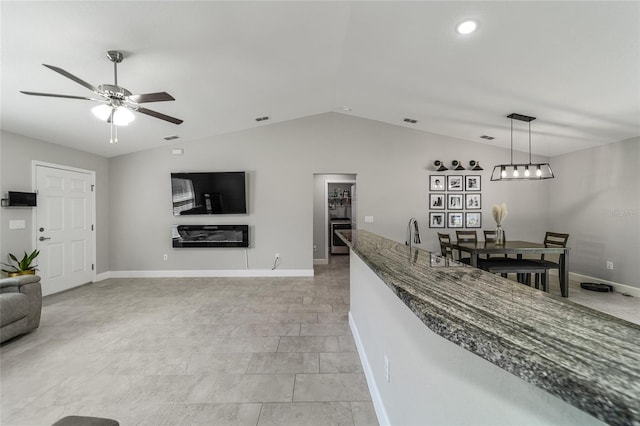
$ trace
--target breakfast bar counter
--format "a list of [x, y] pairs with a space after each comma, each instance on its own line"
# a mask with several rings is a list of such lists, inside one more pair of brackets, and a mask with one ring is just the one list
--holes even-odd
[[451, 261], [362, 230], [342, 234], [351, 250], [351, 300], [350, 323], [381, 424], [587, 424], [640, 425], [640, 326], [622, 320], [487, 272]]

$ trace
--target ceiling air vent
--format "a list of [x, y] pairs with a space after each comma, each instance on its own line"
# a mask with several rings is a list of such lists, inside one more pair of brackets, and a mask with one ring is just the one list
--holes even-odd
[[417, 120], [409, 118], [404, 118], [403, 121], [411, 124], [416, 124], [417, 122]]
[[180, 137], [176, 135], [170, 135], [172, 136], [167, 136], [163, 138], [163, 139], [168, 141], [177, 139]]
[[260, 122], [264, 121], [269, 120], [270, 117], [268, 116], [265, 116], [261, 117], [255, 118], [255, 121]]
[[492, 140], [496, 138], [493, 137], [488, 135], [482, 135], [480, 138], [488, 140]]

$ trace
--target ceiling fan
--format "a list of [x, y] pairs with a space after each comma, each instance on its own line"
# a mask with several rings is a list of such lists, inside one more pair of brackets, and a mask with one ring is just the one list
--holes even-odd
[[140, 113], [179, 125], [184, 121], [138, 105], [144, 103], [176, 100], [170, 94], [163, 92], [140, 94], [133, 94], [125, 88], [118, 85], [117, 66], [124, 58], [123, 52], [111, 50], [107, 52], [106, 56], [114, 65], [114, 84], [103, 84], [96, 87], [91, 84], [56, 66], [42, 64], [46, 67], [68, 78], [94, 92], [100, 98], [93, 98], [78, 96], [25, 91], [20, 92], [27, 95], [88, 100], [101, 103], [91, 110], [98, 118], [111, 124], [111, 143], [117, 143], [117, 130], [114, 126], [128, 125], [135, 117], [132, 111]]

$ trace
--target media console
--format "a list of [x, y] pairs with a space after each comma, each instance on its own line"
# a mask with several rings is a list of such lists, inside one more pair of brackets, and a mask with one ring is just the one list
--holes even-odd
[[174, 225], [172, 229], [172, 244], [174, 248], [224, 247], [249, 247], [248, 225]]

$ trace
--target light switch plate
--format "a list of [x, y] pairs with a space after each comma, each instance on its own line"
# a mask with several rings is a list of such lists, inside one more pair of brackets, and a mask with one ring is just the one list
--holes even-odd
[[9, 225], [9, 229], [24, 229], [26, 225], [24, 220], [10, 220]]
[[365, 218], [364, 218], [366, 223], [373, 223], [374, 221], [374, 217], [372, 216], [365, 216]]

